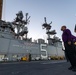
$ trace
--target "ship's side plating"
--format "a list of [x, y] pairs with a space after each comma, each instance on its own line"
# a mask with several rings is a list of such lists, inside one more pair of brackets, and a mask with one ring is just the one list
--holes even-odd
[[9, 58], [9, 60], [17, 60], [17, 59], [27, 55], [29, 52], [32, 56], [32, 60], [34, 60], [38, 59], [36, 60], [41, 59], [49, 59], [50, 56], [64, 56], [64, 52], [62, 50], [62, 46], [61, 42], [57, 42], [53, 45], [51, 45], [44, 43], [39, 43], [26, 41], [15, 39], [16, 38], [12, 37], [11, 38], [12, 34], [9, 34], [7, 31], [6, 36], [4, 32], [0, 32], [0, 59], [3, 58], [1, 59], [5, 58]]
[[[37, 60], [42, 59], [49, 59], [50, 56], [64, 56], [64, 52], [62, 50], [62, 44], [60, 47], [60, 42], [55, 43], [58, 45], [59, 43], [59, 46], [53, 45], [49, 45], [45, 43], [39, 44], [40, 43], [30, 42], [19, 40], [12, 38], [13, 39], [7, 38], [0, 36], [0, 60], [2, 57], [2, 59], [7, 57], [8, 58], [10, 59], [8, 60], [17, 60], [17, 59], [27, 55], [29, 52], [32, 56], [32, 60], [34, 60], [39, 59]], [[2, 33], [0, 33], [0, 34], [4, 34]]]

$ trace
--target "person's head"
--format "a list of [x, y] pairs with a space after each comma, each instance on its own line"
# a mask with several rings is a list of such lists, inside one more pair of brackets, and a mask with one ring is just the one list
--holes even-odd
[[61, 28], [61, 31], [63, 31], [67, 28], [66, 27], [64, 24]]

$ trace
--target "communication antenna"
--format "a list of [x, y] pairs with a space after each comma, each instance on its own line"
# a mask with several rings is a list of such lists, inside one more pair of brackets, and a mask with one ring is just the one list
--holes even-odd
[[30, 22], [30, 20], [29, 20], [31, 16], [28, 16], [28, 13], [25, 14], [26, 18], [26, 22], [25, 20], [26, 24]]
[[45, 16], [44, 18], [44, 24], [42, 25], [43, 29], [45, 29], [49, 31], [51, 28], [52, 20], [51, 23], [47, 23], [46, 18]]
[[52, 35], [56, 34], [56, 31], [54, 30], [50, 31], [50, 30], [52, 26], [51, 27], [52, 21], [49, 23], [47, 23], [46, 18], [45, 16], [44, 18], [44, 23], [42, 24], [42, 28], [45, 29], [46, 29], [46, 33], [48, 37], [47, 39], [49, 44], [52, 42], [50, 42], [51, 40], [50, 35]]
[[46, 22], [47, 24], [46, 20], [46, 17], [44, 17], [45, 24]]

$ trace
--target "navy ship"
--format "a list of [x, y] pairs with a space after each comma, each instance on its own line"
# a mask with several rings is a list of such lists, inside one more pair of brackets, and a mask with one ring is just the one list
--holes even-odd
[[[13, 22], [8, 22], [1, 20], [0, 20], [0, 61], [5, 61], [3, 60], [10, 61], [14, 61], [21, 60], [21, 58], [26, 57], [27, 57], [28, 54], [31, 54], [31, 60], [44, 60], [59, 59], [64, 59], [65, 55], [64, 57], [64, 51], [62, 51], [62, 42], [59, 38], [55, 36], [56, 32], [55, 30], [51, 30], [52, 25], [51, 27], [52, 21], [51, 23], [47, 23], [46, 18], [45, 16], [44, 18], [44, 22], [42, 26], [43, 29], [46, 29], [46, 33], [48, 37], [47, 40], [48, 42], [46, 43], [44, 39], [38, 39], [38, 40], [33, 42], [32, 39], [33, 38], [27, 38], [27, 35], [29, 31], [28, 26], [27, 26], [30, 21], [29, 18], [30, 20], [30, 15], [29, 17], [27, 12], [25, 16], [24, 16], [22, 11], [19, 11], [16, 15], [16, 17]], [[0, 19], [1, 19], [2, 13], [2, 1], [4, 0], [1, 0], [0, 5], [1, 5], [0, 8], [1, 12], [0, 10]], [[53, 36], [53, 38], [52, 38], [49, 36]], [[26, 19], [23, 18], [25, 17]]]
[[[50, 31], [52, 22], [48, 24], [46, 21], [46, 17], [44, 18], [45, 22], [44, 24], [43, 22], [42, 28], [45, 29], [46, 29], [46, 33], [48, 37], [47, 39], [48, 41], [46, 44], [44, 39], [38, 39], [38, 43], [37, 41], [33, 42], [32, 43], [32, 38], [27, 38], [27, 35], [29, 31], [28, 30], [27, 24], [29, 23], [30, 15], [29, 17], [27, 12], [25, 17], [26, 17], [25, 21], [23, 18], [24, 16], [22, 11], [19, 11], [16, 15], [16, 17], [13, 22], [6, 22], [2, 20], [0, 20], [0, 60], [7, 58], [9, 60], [16, 60], [20, 59], [25, 56], [29, 53], [31, 54], [32, 61], [33, 60], [40, 60], [47, 59], [45, 60], [50, 59], [52, 58], [50, 57], [64, 57], [64, 52], [62, 50], [62, 44], [61, 40], [57, 37], [54, 36], [56, 34], [56, 31], [54, 30]], [[54, 37], [52, 38], [50, 37], [52, 34]]]

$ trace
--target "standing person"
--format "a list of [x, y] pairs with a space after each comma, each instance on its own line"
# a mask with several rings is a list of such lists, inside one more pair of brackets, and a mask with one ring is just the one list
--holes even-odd
[[61, 29], [62, 32], [63, 30], [62, 39], [63, 40], [66, 53], [67, 56], [70, 62], [71, 66], [71, 67], [68, 68], [69, 70], [76, 71], [76, 61], [75, 52], [75, 48], [73, 43], [73, 39], [76, 38], [72, 35], [70, 30], [65, 27], [67, 26], [62, 26]]
[[31, 61], [31, 54], [29, 52], [29, 61]]

